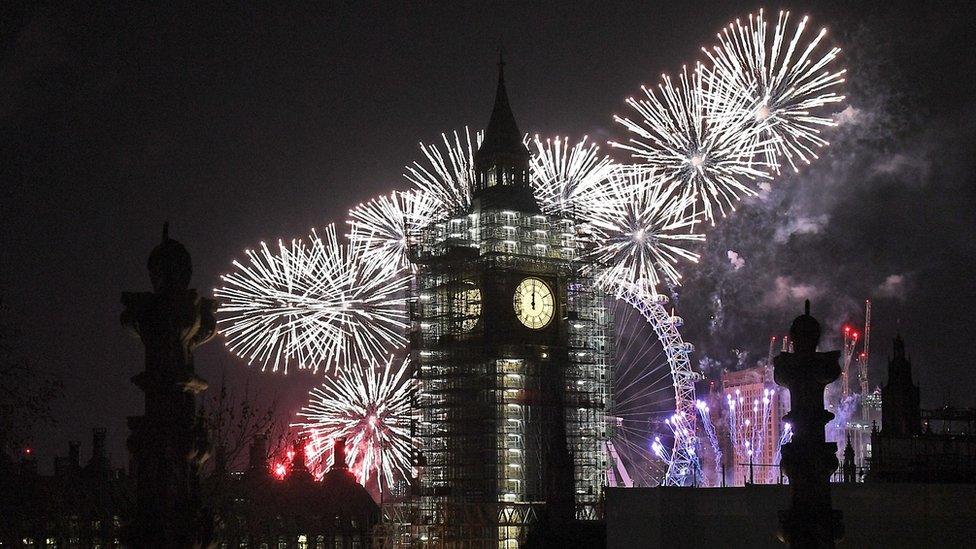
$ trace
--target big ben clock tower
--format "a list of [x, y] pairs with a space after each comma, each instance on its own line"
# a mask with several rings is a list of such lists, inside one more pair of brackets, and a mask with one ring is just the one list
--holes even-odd
[[540, 519], [552, 524], [594, 517], [608, 466], [602, 450], [608, 435], [603, 414], [610, 404], [609, 313], [593, 282], [575, 219], [544, 214], [529, 183], [530, 157], [510, 106], [501, 62], [494, 107], [482, 142], [474, 157], [476, 175], [470, 208], [424, 229], [413, 254], [417, 266], [411, 347], [419, 381], [417, 437], [420, 445], [420, 500], [428, 535], [446, 543], [465, 542], [465, 547], [517, 547], [524, 538], [526, 525]]

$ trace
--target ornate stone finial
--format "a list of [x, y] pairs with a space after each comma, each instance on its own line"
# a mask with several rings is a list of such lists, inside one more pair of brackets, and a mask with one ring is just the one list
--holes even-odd
[[797, 317], [793, 322], [790, 329], [790, 333], [794, 348], [797, 353], [811, 353], [815, 352], [821, 336], [821, 328], [819, 323], [815, 318], [810, 315], [810, 300], [805, 300], [805, 313]]
[[793, 439], [782, 447], [781, 467], [790, 480], [791, 508], [780, 512], [783, 539], [795, 548], [834, 547], [834, 542], [843, 535], [842, 513], [832, 509], [829, 479], [838, 464], [836, 454], [837, 444], [826, 442], [824, 426], [834, 415], [823, 409], [824, 388], [840, 376], [840, 351], [816, 352], [821, 333], [820, 323], [810, 315], [810, 304], [807, 300], [804, 313], [793, 321], [790, 332], [795, 352], [783, 352], [774, 358], [774, 378], [777, 384], [790, 390], [791, 411], [783, 418], [793, 426]]
[[209, 514], [200, 506], [199, 487], [200, 468], [209, 456], [210, 446], [202, 414], [197, 413], [195, 396], [207, 388], [206, 382], [194, 373], [193, 350], [215, 334], [214, 301], [199, 295], [189, 288], [192, 266], [189, 254], [183, 245], [169, 237], [169, 223], [163, 223], [161, 242], [152, 250], [147, 263], [153, 292], [123, 292], [121, 322], [141, 339], [145, 353], [145, 369], [131, 380], [145, 395], [145, 415], [128, 417], [130, 435], [127, 442], [135, 465], [135, 499], [131, 516], [125, 528], [126, 545], [136, 547], [180, 547], [209, 546], [211, 533], [207, 526]]
[[189, 254], [183, 245], [169, 237], [169, 222], [163, 224], [162, 241], [151, 253], [147, 265], [150, 275], [151, 282], [155, 293], [172, 293], [188, 290], [192, 271], [192, 262]]

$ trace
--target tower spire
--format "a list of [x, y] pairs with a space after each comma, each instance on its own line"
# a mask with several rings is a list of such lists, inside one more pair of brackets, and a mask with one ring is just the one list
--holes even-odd
[[526, 211], [538, 211], [538, 206], [535, 202], [528, 181], [529, 152], [523, 141], [523, 135], [519, 128], [512, 110], [507, 92], [504, 70], [505, 64], [503, 47], [499, 49], [498, 76], [494, 103], [489, 122], [485, 131], [483, 140], [474, 158], [477, 177], [474, 196], [482, 199], [482, 206], [511, 208]]
[[499, 52], [498, 77], [494, 104], [491, 116], [485, 133], [484, 140], [478, 152], [480, 157], [495, 153], [524, 154], [528, 157], [528, 152], [522, 142], [522, 136], [511, 108], [505, 82], [504, 69], [505, 65], [503, 53]]

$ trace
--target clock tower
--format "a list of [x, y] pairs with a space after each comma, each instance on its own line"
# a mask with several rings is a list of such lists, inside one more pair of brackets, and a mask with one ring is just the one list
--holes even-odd
[[420, 503], [428, 539], [449, 543], [465, 541], [467, 547], [517, 547], [525, 538], [525, 527], [540, 519], [551, 525], [596, 517], [607, 465], [603, 450], [608, 434], [603, 414], [610, 404], [610, 318], [603, 296], [596, 290], [576, 220], [543, 213], [530, 185], [530, 158], [509, 103], [504, 76], [504, 63], [500, 63], [494, 107], [481, 145], [474, 156], [475, 177], [471, 207], [424, 229], [412, 253], [418, 271], [412, 308], [411, 348], [418, 371], [417, 426]]

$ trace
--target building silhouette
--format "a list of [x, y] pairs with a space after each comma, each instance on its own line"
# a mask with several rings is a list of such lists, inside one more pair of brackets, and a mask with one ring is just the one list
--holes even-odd
[[[882, 388], [882, 420], [880, 432], [875, 426], [871, 434], [871, 450], [869, 480], [873, 482], [958, 483], [976, 483], [976, 434], [973, 429], [976, 418], [976, 412], [971, 410], [967, 413], [950, 409], [925, 412], [927, 426], [923, 430], [923, 412], [920, 407], [920, 393], [912, 378], [912, 363], [906, 354], [904, 340], [899, 336], [894, 339], [892, 356], [889, 361], [887, 382]], [[932, 423], [943, 420], [945, 426], [940, 433], [932, 430]], [[960, 422], [962, 429], [954, 430], [949, 425]]]
[[335, 465], [318, 481], [306, 468], [302, 441], [296, 442], [294, 458], [283, 478], [275, 477], [268, 461], [266, 441], [259, 436], [252, 445], [247, 470], [238, 474], [218, 470], [204, 482], [205, 501], [215, 515], [214, 537], [220, 547], [280, 547], [310, 549], [362, 549], [370, 546], [372, 528], [379, 520], [379, 508], [365, 488], [358, 483], [346, 465], [344, 439], [336, 440]]
[[529, 184], [529, 154], [509, 103], [502, 66], [500, 62], [495, 100], [484, 138], [474, 157], [474, 189], [470, 206], [422, 230], [412, 254], [418, 269], [415, 299], [410, 313], [416, 328], [410, 344], [419, 380], [417, 436], [422, 449], [417, 461], [419, 477], [416, 507], [402, 506], [390, 512], [389, 537], [406, 536], [436, 544], [465, 543], [465, 547], [516, 547], [526, 539], [528, 524], [571, 526], [578, 518], [595, 518], [608, 463], [601, 449], [608, 436], [604, 415], [610, 396], [609, 312], [585, 266], [574, 218], [543, 214]]
[[81, 445], [77, 442], [69, 442], [68, 455], [55, 457], [54, 473], [50, 475], [38, 474], [36, 456], [24, 456], [18, 464], [0, 455], [0, 547], [62, 547], [67, 548], [100, 547], [108, 548], [121, 546], [122, 522], [132, 499], [132, 481], [120, 470], [113, 469], [106, 452], [106, 429], [94, 428], [92, 438], [92, 454], [83, 466], [80, 461]]
[[893, 340], [893, 354], [889, 361], [887, 382], [882, 388], [882, 430], [886, 435], [897, 436], [918, 435], [921, 431], [921, 420], [919, 388], [914, 384], [912, 377], [912, 365], [910, 359], [906, 356], [904, 342], [900, 335]]

